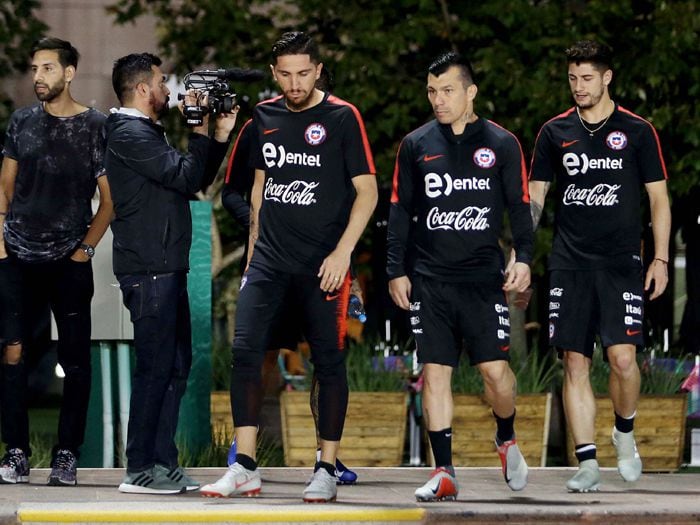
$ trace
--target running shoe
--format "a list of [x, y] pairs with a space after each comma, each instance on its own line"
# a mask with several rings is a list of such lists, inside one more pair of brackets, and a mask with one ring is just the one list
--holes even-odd
[[516, 491], [522, 490], [526, 487], [528, 479], [528, 467], [515, 439], [515, 438], [499, 445], [497, 440], [495, 444], [501, 462], [504, 479], [511, 490]]
[[457, 481], [452, 467], [439, 467], [433, 471], [428, 482], [415, 491], [416, 501], [427, 502], [449, 500], [456, 500], [459, 489]]
[[154, 476], [154, 469], [151, 468], [143, 471], [131, 473], [127, 472], [122, 483], [119, 485], [118, 490], [124, 493], [147, 494], [177, 494], [185, 492], [185, 487], [171, 480], [164, 476]]
[[642, 471], [642, 462], [636, 446], [633, 432], [626, 433], [620, 432], [613, 426], [612, 437], [612, 443], [616, 449], [617, 458], [618, 472], [625, 481], [630, 482], [637, 481], [641, 475]]
[[6, 484], [29, 483], [29, 474], [30, 470], [27, 456], [22, 449], [16, 448], [12, 448], [6, 452], [0, 461], [0, 483]]
[[[358, 476], [355, 472], [347, 468], [340, 460], [341, 459], [336, 458], [335, 465], [336, 466], [335, 475], [337, 479], [337, 485], [352, 485], [357, 483]], [[316, 454], [316, 462], [319, 462], [321, 457], [321, 453], [320, 449], [317, 449]], [[311, 483], [313, 476], [307, 482], [307, 484]]]
[[227, 471], [217, 482], [203, 486], [200, 490], [201, 494], [206, 497], [228, 497], [237, 495], [250, 496], [257, 496], [261, 490], [261, 479], [259, 470], [251, 471], [236, 462], [229, 467]]
[[58, 449], [51, 463], [52, 470], [48, 478], [47, 484], [51, 486], [77, 485], [77, 458], [70, 450], [64, 449]]
[[178, 466], [172, 469], [170, 469], [164, 465], [156, 464], [153, 468], [153, 475], [156, 480], [166, 479], [180, 486], [185, 488], [185, 491], [193, 491], [200, 488], [200, 483], [189, 476], [182, 467]]
[[314, 473], [310, 482], [303, 492], [303, 501], [309, 503], [324, 503], [336, 501], [337, 491], [337, 481], [336, 477], [329, 474], [325, 468], [318, 468]]
[[580, 462], [578, 471], [576, 473], [572, 478], [567, 481], [566, 485], [569, 492], [589, 492], [598, 491], [600, 484], [600, 473], [598, 463], [596, 459], [588, 459]]

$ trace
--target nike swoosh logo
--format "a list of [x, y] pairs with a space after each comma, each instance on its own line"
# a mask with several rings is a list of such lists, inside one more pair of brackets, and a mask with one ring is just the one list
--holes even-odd
[[642, 330], [632, 330], [628, 328], [626, 331], [626, 333], [628, 336], [632, 336], [637, 335], [642, 332], [640, 331]]
[[340, 293], [337, 293], [334, 295], [327, 294], [325, 298], [327, 302], [328, 301], [332, 301], [336, 299], [340, 296]]
[[263, 135], [268, 135], [273, 133], [279, 131], [280, 128], [275, 128], [271, 129], [264, 129], [263, 131]]
[[509, 350], [509, 345], [502, 345], [504, 346], [500, 346], [500, 350], [506, 352]]
[[578, 142], [580, 140], [576, 139], [578, 140], [568, 141], [562, 141], [562, 145], [561, 143], [562, 148], [566, 148]]
[[240, 483], [236, 482], [235, 486], [237, 490], [238, 489], [243, 486], [251, 482], [253, 480], [249, 479]]
[[435, 160], [444, 156], [443, 154], [434, 155], [430, 156], [426, 154], [425, 156], [424, 154], [423, 161], [425, 162], [429, 162], [433, 160]]

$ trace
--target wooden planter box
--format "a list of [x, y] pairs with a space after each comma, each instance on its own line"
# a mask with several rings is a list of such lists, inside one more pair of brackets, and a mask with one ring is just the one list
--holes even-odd
[[210, 416], [212, 436], [213, 442], [222, 441], [230, 441], [233, 437], [233, 426], [231, 414], [229, 391], [213, 391], [210, 395]]
[[[346, 464], [354, 467], [369, 466], [398, 466], [402, 465], [407, 416], [407, 394], [403, 392], [372, 393], [368, 392], [350, 392], [349, 403], [339, 455]], [[280, 406], [285, 464], [289, 466], [313, 466], [315, 458], [316, 442], [315, 428], [309, 405], [309, 391], [284, 391], [280, 398]]]
[[[687, 404], [687, 396], [683, 394], [659, 396], [642, 395], [640, 399], [635, 420], [634, 432], [638, 449], [643, 462], [644, 472], [676, 471], [681, 465], [685, 440], [685, 428]], [[615, 451], [611, 441], [612, 428], [614, 424], [614, 411], [609, 397], [596, 396], [596, 425], [595, 441], [597, 448], [597, 459], [601, 467], [616, 467], [617, 463]], [[574, 453], [573, 439], [569, 430], [567, 441], [567, 454], [570, 465], [577, 465]]]
[[[494, 441], [496, 430], [496, 424], [490, 406], [481, 395], [454, 394], [453, 439], [452, 444], [453, 462], [455, 466], [482, 467], [501, 467], [500, 461], [495, 449]], [[547, 448], [551, 410], [551, 393], [544, 394], [523, 394], [517, 396], [515, 427], [518, 444], [529, 466], [545, 466], [547, 459]], [[428, 445], [430, 461], [434, 462]]]

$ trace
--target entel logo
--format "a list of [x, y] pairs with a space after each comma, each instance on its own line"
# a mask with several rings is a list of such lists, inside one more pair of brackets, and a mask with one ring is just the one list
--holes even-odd
[[557, 287], [550, 289], [550, 295], [556, 297], [561, 297], [563, 293], [563, 288]]
[[622, 159], [612, 159], [608, 157], [602, 158], [595, 158], [591, 159], [584, 153], [579, 155], [572, 152], [568, 152], [562, 156], [562, 163], [569, 176], [574, 176], [580, 173], [585, 174], [590, 169], [623, 170]]
[[466, 178], [453, 178], [449, 173], [445, 173], [442, 177], [436, 173], [432, 172], [425, 175], [425, 194], [430, 198], [435, 198], [443, 195], [448, 196], [454, 191], [490, 190], [490, 179], [481, 179], [476, 177]]
[[629, 292], [623, 292], [623, 300], [626, 301], [642, 301], [642, 297], [633, 293]]
[[262, 151], [265, 163], [268, 168], [276, 166], [279, 168], [286, 164], [311, 167], [321, 167], [320, 154], [314, 154], [286, 152], [285, 148], [281, 145], [277, 146], [269, 142], [262, 145]]

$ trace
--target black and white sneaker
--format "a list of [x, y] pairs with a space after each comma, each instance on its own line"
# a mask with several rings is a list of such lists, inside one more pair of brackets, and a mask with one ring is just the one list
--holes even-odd
[[27, 456], [23, 450], [18, 448], [12, 448], [6, 452], [0, 461], [0, 483], [6, 484], [29, 483], [29, 474], [30, 470]]
[[152, 468], [144, 471], [132, 473], [127, 472], [123, 481], [118, 488], [119, 491], [125, 493], [148, 494], [178, 494], [186, 491], [186, 487], [175, 482], [164, 476], [160, 476], [154, 477]]
[[70, 450], [64, 449], [58, 449], [51, 463], [52, 470], [48, 478], [47, 484], [51, 486], [72, 486], [77, 485], [77, 458]]

